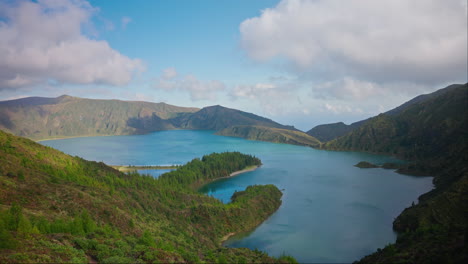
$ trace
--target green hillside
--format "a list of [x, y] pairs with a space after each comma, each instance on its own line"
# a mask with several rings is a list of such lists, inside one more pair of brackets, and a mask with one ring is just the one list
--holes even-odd
[[468, 130], [467, 120], [468, 114], [467, 104], [468, 100], [468, 89], [466, 84], [422, 103], [415, 104], [396, 115], [390, 115], [382, 114], [371, 119], [359, 128], [344, 136], [324, 144], [327, 149], [341, 149], [356, 151], [367, 151], [375, 153], [391, 154], [407, 160], [414, 160], [434, 168], [440, 168], [452, 165], [454, 161], [458, 160], [460, 155], [466, 147], [466, 137]]
[[297, 145], [305, 146], [318, 147], [320, 146], [320, 141], [311, 136], [299, 131], [295, 131], [286, 129], [266, 127], [260, 126], [232, 126], [217, 132], [217, 135], [229, 136], [245, 138], [251, 140], [256, 140]]
[[10, 132], [16, 135], [27, 137], [33, 139], [44, 139], [79, 136], [120, 135], [144, 133], [153, 131], [174, 129], [174, 127], [167, 119], [175, 117], [183, 113], [192, 113], [200, 109], [173, 106], [163, 103], [156, 103], [113, 100], [99, 100], [74, 97], [64, 95], [56, 98], [49, 98], [33, 97], [0, 102], [0, 129]]
[[214, 106], [206, 107], [193, 114], [181, 115], [171, 120], [172, 124], [177, 127], [184, 129], [195, 129], [214, 130], [218, 131], [232, 126], [245, 125], [261, 126], [268, 127], [295, 130], [293, 127], [282, 125], [271, 120], [254, 114], [224, 107], [218, 105]]
[[392, 115], [382, 114], [371, 119], [359, 128], [339, 138], [326, 143], [322, 147], [332, 150], [341, 150], [362, 151], [393, 155], [411, 161], [401, 172], [415, 172], [426, 175], [433, 175], [436, 189], [421, 196], [418, 204], [406, 209], [394, 222], [394, 229], [399, 232], [397, 242], [363, 259], [360, 263], [466, 263], [468, 259], [468, 250], [466, 241], [468, 232], [468, 165], [468, 84], [453, 86], [422, 101], [416, 102], [397, 112]]
[[[357, 129], [367, 123], [371, 119], [366, 119], [347, 125], [342, 122], [327, 124], [319, 125], [306, 132], [308, 134], [318, 139], [323, 142], [327, 142], [345, 135], [352, 131]], [[431, 99], [439, 96], [458, 88], [464, 86], [460, 84], [454, 84], [447, 87], [438, 90], [432, 93], [420, 95], [397, 107], [384, 113], [387, 116], [396, 116], [410, 107], [414, 105], [420, 104], [425, 102]]]
[[334, 139], [344, 135], [350, 132], [354, 129], [359, 127], [363, 122], [361, 121], [362, 122], [357, 122], [350, 125], [347, 125], [342, 122], [335, 123], [319, 125], [306, 132], [307, 134], [316, 138], [323, 142], [326, 142]]
[[270, 257], [264, 253], [247, 249], [224, 248], [219, 244], [226, 235], [248, 230], [259, 224], [275, 211], [281, 204], [281, 193], [274, 185], [250, 186], [244, 191], [235, 193], [230, 204], [224, 204], [216, 199], [197, 193], [194, 187], [252, 165], [261, 164], [257, 158], [239, 153], [212, 154], [192, 161], [176, 170], [157, 179], [135, 173], [124, 174], [101, 163], [87, 161], [77, 157], [72, 157], [29, 140], [0, 131], [0, 263], [160, 263], [270, 263], [292, 261], [291, 257], [284, 257], [278, 260]]

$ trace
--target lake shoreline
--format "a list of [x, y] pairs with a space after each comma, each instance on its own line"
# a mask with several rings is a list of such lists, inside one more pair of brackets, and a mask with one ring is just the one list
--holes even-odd
[[254, 166], [249, 166], [242, 170], [236, 171], [232, 173], [228, 176], [225, 176], [217, 179], [228, 178], [233, 177], [238, 175], [241, 174], [248, 172], [253, 171], [259, 168], [262, 165], [252, 165]]
[[216, 130], [204, 129], [169, 129], [167, 130], [160, 130], [152, 131], [144, 133], [128, 133], [107, 135], [101, 134], [90, 134], [86, 135], [68, 136], [64, 136], [56, 137], [41, 139], [37, 139], [26, 137], [27, 138], [36, 142], [39, 142], [53, 140], [61, 140], [66, 139], [81, 138], [96, 137], [100, 137], [121, 136], [128, 136], [141, 135], [145, 135], [157, 132], [170, 131], [214, 131]]
[[237, 234], [235, 232], [231, 232], [227, 234], [221, 238], [220, 244], [223, 245], [223, 243], [233, 236]]
[[182, 165], [135, 165], [107, 165], [119, 171], [124, 172], [128, 172], [142, 170], [161, 170], [172, 169], [176, 169]]
[[[231, 178], [244, 173], [253, 171], [259, 168], [262, 165], [253, 165], [255, 166], [250, 166], [242, 170], [236, 171], [227, 176], [221, 177], [214, 180], [208, 183], [203, 185], [202, 187], [219, 179], [222, 179]], [[231, 232], [223, 236], [220, 241], [220, 245], [224, 246], [223, 244], [232, 237], [238, 234], [245, 232], [246, 231], [241, 231], [239, 232]], [[253, 230], [267, 220], [268, 218], [263, 221], [262, 221], [251, 230]], [[274, 214], [279, 208], [273, 212], [270, 216]]]
[[233, 172], [227, 176], [220, 177], [212, 179], [209, 179], [208, 181], [193, 185], [192, 188], [196, 190], [198, 192], [200, 192], [200, 189], [209, 184], [219, 180], [224, 179], [231, 178], [244, 173], [253, 171], [259, 168], [262, 165], [252, 165], [254, 166], [249, 166], [241, 170], [240, 170]]
[[40, 139], [33, 139], [29, 138], [32, 140], [39, 143], [40, 142], [52, 140], [60, 140], [67, 139], [80, 138], [97, 137], [106, 137], [115, 136], [130, 135], [134, 135], [132, 134], [123, 134], [121, 135], [91, 135], [73, 136], [66, 136], [50, 138]]

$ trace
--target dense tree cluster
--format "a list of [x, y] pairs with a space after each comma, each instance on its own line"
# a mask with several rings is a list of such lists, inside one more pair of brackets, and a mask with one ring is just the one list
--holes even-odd
[[159, 177], [159, 181], [166, 186], [179, 186], [200, 185], [205, 183], [208, 181], [219, 178], [228, 176], [232, 173], [246, 168], [252, 166], [257, 166], [261, 165], [260, 159], [250, 155], [243, 154], [239, 152], [227, 152], [223, 153], [211, 153], [213, 154], [203, 156], [202, 159], [195, 159], [174, 171], [164, 174]]

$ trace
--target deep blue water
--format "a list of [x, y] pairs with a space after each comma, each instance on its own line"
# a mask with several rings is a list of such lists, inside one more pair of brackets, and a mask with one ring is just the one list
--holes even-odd
[[[262, 160], [263, 166], [254, 171], [214, 182], [200, 190], [228, 203], [233, 192], [242, 190], [253, 184], [274, 184], [283, 190], [282, 205], [279, 210], [257, 228], [248, 234], [243, 234], [226, 242], [226, 246], [256, 248], [277, 257], [283, 253], [292, 255], [302, 262], [351, 262], [371, 253], [377, 249], [395, 241], [396, 236], [392, 229], [392, 221], [406, 207], [417, 201], [418, 196], [432, 189], [432, 177], [414, 177], [397, 174], [390, 170], [378, 169], [360, 169], [352, 166], [360, 161], [365, 160], [377, 164], [387, 162], [398, 161], [389, 157], [353, 152], [334, 152], [318, 150], [306, 147], [254, 141], [213, 135], [211, 131], [180, 131], [165, 131], [144, 135], [78, 138], [44, 141], [40, 143], [89, 160], [101, 161], [114, 165], [164, 165], [183, 164], [194, 158], [214, 152], [235, 151], [255, 155]], [[160, 171], [146, 171], [157, 177]]]

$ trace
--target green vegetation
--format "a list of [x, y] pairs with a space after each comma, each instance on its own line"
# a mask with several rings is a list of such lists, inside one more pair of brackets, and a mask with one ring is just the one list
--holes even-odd
[[216, 134], [226, 136], [240, 137], [245, 138], [251, 140], [256, 140], [272, 142], [277, 143], [282, 143], [305, 146], [318, 147], [320, 146], [320, 141], [313, 137], [306, 134], [302, 132], [293, 130], [277, 128], [258, 126], [246, 126], [240, 125], [238, 126], [232, 126], [217, 132]]
[[[323, 142], [327, 142], [338, 138], [358, 129], [368, 122], [371, 119], [366, 119], [347, 125], [342, 122], [327, 124], [319, 125], [306, 132], [307, 134], [312, 136], [318, 139]], [[391, 110], [384, 113], [384, 115], [392, 117], [398, 115], [407, 109], [415, 105], [423, 103], [460, 87], [464, 85], [454, 84], [442, 89], [440, 89], [435, 92], [418, 96], [403, 104]]]
[[193, 129], [214, 130], [218, 131], [229, 127], [242, 125], [249, 126], [257, 126], [295, 130], [294, 127], [282, 125], [273, 121], [272, 120], [249, 113], [233, 109], [227, 108], [218, 105], [214, 106], [206, 107], [193, 114], [189, 114], [181, 115], [171, 120], [174, 126], [183, 129]]
[[380, 166], [364, 161], [362, 161], [360, 162], [353, 166], [360, 168], [377, 168]]
[[408, 167], [407, 165], [403, 164], [389, 163], [385, 163], [381, 165], [377, 165], [366, 161], [362, 161], [353, 166], [360, 168], [379, 168], [388, 169], [399, 170], [398, 172], [402, 172], [400, 170], [407, 169]]
[[274, 259], [262, 252], [245, 249], [224, 248], [220, 244], [224, 235], [245, 231], [257, 226], [281, 205], [281, 193], [274, 185], [250, 186], [244, 191], [235, 193], [230, 204], [224, 204], [218, 200], [196, 192], [196, 187], [204, 182], [221, 177], [248, 166], [258, 165], [260, 161], [254, 157], [238, 153], [211, 154], [194, 160], [172, 172], [162, 176], [158, 179], [133, 172], [124, 174], [102, 163], [90, 162], [77, 157], [71, 157], [49, 147], [0, 131], [0, 263], [87, 263], [91, 262], [114, 263], [166, 263], [170, 262], [185, 263], [285, 263], [295, 261], [288, 257]]
[[210, 181], [220, 178], [229, 176], [231, 173], [242, 170], [250, 166], [257, 166], [261, 165], [261, 161], [257, 158], [253, 156], [242, 154], [238, 152], [229, 152], [220, 154], [216, 153], [206, 155], [201, 159], [195, 159], [185, 165], [174, 171], [169, 172], [162, 175], [157, 180], [165, 186], [169, 186], [186, 188], [188, 187], [195, 190]]
[[323, 142], [326, 142], [342, 136], [357, 128], [358, 128], [362, 125], [364, 121], [360, 121], [352, 124], [351, 125], [347, 125], [342, 122], [327, 124], [319, 125], [306, 132], [306, 134], [307, 134], [314, 137]]
[[146, 165], [138, 166], [130, 165], [126, 166], [120, 165], [108, 165], [111, 167], [122, 172], [127, 172], [141, 170], [157, 170], [172, 169], [176, 169], [180, 167], [180, 165], [169, 165], [165, 166], [153, 165]]
[[[399, 234], [396, 242], [361, 260], [361, 263], [463, 263], [468, 262], [468, 250], [466, 241], [468, 232], [468, 147], [468, 107], [468, 84], [453, 85], [427, 96], [416, 98], [390, 114], [382, 114], [369, 120], [360, 127], [345, 135], [323, 145], [324, 149], [360, 151], [393, 155], [412, 162], [399, 167], [398, 172], [434, 176], [435, 189], [419, 197], [419, 203], [406, 209], [394, 220], [393, 227]], [[395, 167], [395, 164], [388, 164], [384, 167]]]

